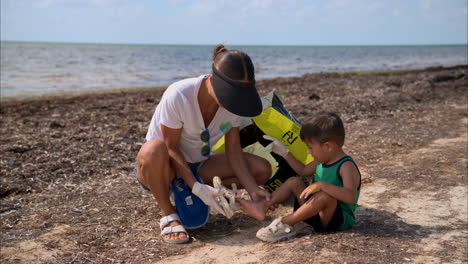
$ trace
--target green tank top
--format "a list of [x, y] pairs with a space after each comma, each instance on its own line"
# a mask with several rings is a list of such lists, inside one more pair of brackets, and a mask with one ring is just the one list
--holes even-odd
[[[346, 156], [336, 162], [332, 164], [328, 165], [319, 164], [316, 169], [316, 173], [314, 178], [314, 182], [323, 181], [343, 188], [342, 178], [339, 173], [341, 166], [344, 162], [351, 161], [356, 167], [359, 170], [355, 162], [350, 156]], [[355, 202], [351, 204], [340, 201], [338, 201], [341, 207], [343, 215], [343, 222], [338, 229], [343, 230], [347, 229], [354, 225], [355, 221], [355, 211], [360, 194], [361, 180], [360, 176]]]

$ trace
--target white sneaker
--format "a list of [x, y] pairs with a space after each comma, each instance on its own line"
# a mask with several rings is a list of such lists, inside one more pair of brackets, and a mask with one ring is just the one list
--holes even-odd
[[256, 237], [261, 240], [267, 242], [277, 242], [283, 240], [285, 240], [293, 236], [297, 233], [295, 229], [289, 225], [281, 223], [282, 217], [279, 217], [274, 220], [269, 226], [262, 228], [256, 233]]

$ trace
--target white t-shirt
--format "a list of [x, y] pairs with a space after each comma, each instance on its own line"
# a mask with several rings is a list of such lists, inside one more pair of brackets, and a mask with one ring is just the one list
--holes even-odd
[[[202, 80], [209, 76], [203, 75], [196, 78], [190, 78], [176, 82], [169, 86], [162, 96], [161, 100], [156, 109], [151, 121], [146, 137], [147, 141], [156, 139], [163, 140], [160, 124], [175, 129], [182, 129], [179, 147], [186, 161], [192, 163], [198, 162], [208, 159], [201, 154], [201, 150], [203, 143], [200, 138], [200, 132], [206, 129], [204, 123], [198, 102], [198, 93]], [[228, 132], [230, 127], [239, 127], [242, 118], [230, 112], [220, 106], [208, 127], [210, 135], [210, 146], [212, 147], [224, 134]]]

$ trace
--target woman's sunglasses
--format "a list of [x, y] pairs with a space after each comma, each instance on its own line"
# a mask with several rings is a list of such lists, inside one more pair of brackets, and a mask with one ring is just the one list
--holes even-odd
[[211, 151], [210, 142], [209, 143], [210, 137], [209, 130], [207, 129], [200, 131], [200, 139], [202, 142], [201, 155], [205, 157], [209, 157], [211, 155]]

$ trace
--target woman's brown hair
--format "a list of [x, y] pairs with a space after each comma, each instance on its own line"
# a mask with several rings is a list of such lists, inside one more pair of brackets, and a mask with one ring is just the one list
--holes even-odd
[[252, 62], [250, 57], [244, 52], [239, 50], [230, 50], [222, 44], [218, 44], [213, 50], [213, 55], [212, 57], [213, 63], [216, 69], [217, 70], [233, 80], [242, 81], [255, 82], [254, 66]]

